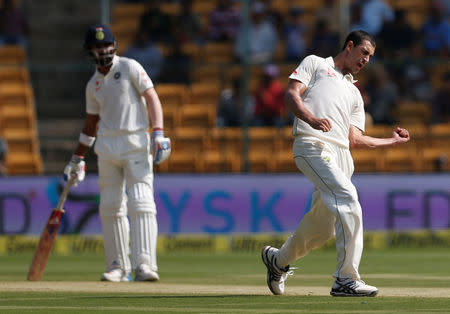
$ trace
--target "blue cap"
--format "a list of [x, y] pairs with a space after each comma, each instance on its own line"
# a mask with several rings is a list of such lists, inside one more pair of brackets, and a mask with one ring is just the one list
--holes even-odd
[[95, 25], [91, 25], [86, 33], [85, 37], [84, 46], [86, 48], [92, 45], [99, 44], [111, 44], [115, 42], [115, 38], [112, 32], [109, 28], [108, 26], [101, 24], [97, 24]]

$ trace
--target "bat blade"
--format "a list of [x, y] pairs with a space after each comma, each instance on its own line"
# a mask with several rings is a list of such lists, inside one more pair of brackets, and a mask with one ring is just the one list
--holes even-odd
[[45, 227], [42, 233], [31, 264], [30, 267], [27, 279], [30, 281], [39, 281], [42, 279], [43, 275], [49, 255], [53, 247], [54, 242], [60, 226], [61, 222], [61, 218], [64, 211], [61, 209], [54, 209], [51, 213], [48, 219]]

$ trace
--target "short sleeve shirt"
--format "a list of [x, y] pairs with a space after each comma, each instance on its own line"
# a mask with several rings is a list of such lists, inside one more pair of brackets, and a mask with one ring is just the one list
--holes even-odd
[[310, 55], [305, 58], [289, 77], [291, 79], [300, 81], [308, 87], [302, 96], [303, 103], [310, 112], [318, 118], [326, 118], [330, 120], [332, 127], [329, 132], [324, 132], [314, 129], [308, 124], [301, 119], [295, 118], [293, 128], [293, 136], [313, 136], [330, 143], [336, 144], [345, 148], [349, 148], [349, 134], [350, 124], [364, 131], [365, 121], [365, 117], [363, 100], [358, 89], [354, 84], [353, 76], [350, 74], [343, 75], [339, 69], [335, 67], [333, 57], [323, 58], [314, 55]]
[[115, 56], [113, 60], [113, 64], [109, 72], [105, 76], [97, 70], [86, 85], [86, 112], [89, 114], [96, 114], [100, 116], [99, 128], [96, 135], [110, 135], [120, 133], [127, 133], [149, 129], [149, 123], [146, 102], [142, 94], [146, 90], [153, 87], [153, 82], [140, 64], [135, 60], [124, 57]]

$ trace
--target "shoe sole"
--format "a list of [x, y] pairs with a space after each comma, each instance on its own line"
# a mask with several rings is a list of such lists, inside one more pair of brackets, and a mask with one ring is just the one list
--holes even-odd
[[351, 294], [343, 292], [331, 291], [330, 294], [331, 296], [338, 297], [375, 297], [378, 293], [378, 291], [379, 290], [368, 293], [361, 293]]
[[135, 280], [133, 281], [138, 282], [145, 282], [147, 281], [152, 282], [159, 281], [159, 277], [151, 277], [146, 279], [142, 278], [135, 278]]
[[275, 292], [271, 286], [270, 281], [270, 263], [267, 253], [271, 247], [270, 246], [266, 246], [262, 249], [261, 254], [262, 260], [265, 265], [267, 269], [267, 274], [266, 279], [267, 285], [270, 291], [275, 295], [282, 295], [279, 293]]
[[126, 277], [124, 277], [118, 280], [113, 280], [109, 279], [103, 275], [102, 276], [100, 280], [104, 282], [131, 282], [131, 275], [129, 275]]

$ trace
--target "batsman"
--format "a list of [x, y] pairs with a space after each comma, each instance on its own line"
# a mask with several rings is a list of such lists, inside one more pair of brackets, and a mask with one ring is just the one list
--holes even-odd
[[[116, 55], [117, 42], [111, 30], [105, 25], [91, 25], [85, 34], [84, 49], [95, 63], [97, 69], [86, 85], [86, 120], [79, 137], [79, 143], [70, 161], [64, 170], [65, 178], [75, 177], [75, 185], [84, 180], [85, 174], [85, 164], [84, 157], [89, 148], [93, 146], [98, 158], [98, 183], [100, 191], [100, 199], [99, 212], [102, 224], [106, 262], [106, 272], [101, 275], [101, 281], [120, 282], [131, 281], [131, 274], [134, 270], [134, 281], [159, 281], [156, 253], [157, 235], [158, 231], [153, 186], [153, 164], [159, 164], [170, 156], [171, 143], [169, 138], [164, 137], [162, 106], [151, 79], [143, 68], [137, 61]], [[148, 131], [151, 123], [152, 128], [151, 137]]]

